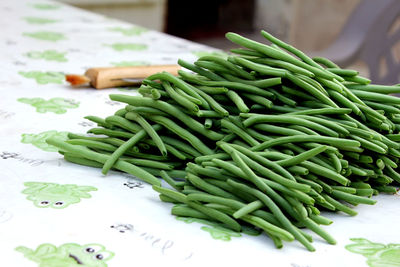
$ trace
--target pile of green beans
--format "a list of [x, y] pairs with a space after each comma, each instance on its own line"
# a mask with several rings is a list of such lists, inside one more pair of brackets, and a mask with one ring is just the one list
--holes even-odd
[[[373, 85], [355, 70], [343, 69], [325, 58], [310, 58], [302, 52], [262, 30], [261, 34], [272, 44], [259, 43], [234, 33], [227, 33], [225, 37], [242, 48], [232, 49], [230, 57], [202, 56], [194, 64], [181, 60], [177, 62], [188, 71], [181, 70], [177, 77], [165, 72], [155, 74], [146, 78], [138, 91], [142, 96], [111, 94], [110, 100], [126, 103], [125, 107], [106, 118], [91, 116], [85, 117], [99, 126], [88, 131], [89, 135], [70, 133], [67, 141], [51, 138], [46, 142], [57, 147], [67, 161], [101, 169], [104, 175], [111, 169], [128, 173], [151, 184], [162, 201], [174, 203], [171, 214], [209, 220], [236, 231], [248, 226], [261, 230], [272, 239], [277, 248], [281, 248], [284, 241], [298, 240], [308, 251], [313, 251], [312, 238], [304, 229], [309, 229], [330, 244], [337, 243], [321, 226], [332, 224], [331, 220], [323, 216], [321, 212], [341, 212], [354, 217], [358, 212], [353, 208], [360, 204], [374, 205], [376, 201], [371, 197], [381, 192], [395, 194], [400, 181], [397, 171], [400, 155], [400, 99], [390, 94], [400, 93], [400, 86]], [[169, 185], [162, 187], [160, 177]]]

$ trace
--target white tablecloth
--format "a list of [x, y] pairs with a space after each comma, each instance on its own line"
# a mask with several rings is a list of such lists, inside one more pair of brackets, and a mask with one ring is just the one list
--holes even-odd
[[355, 208], [359, 215], [352, 217], [342, 214], [323, 214], [333, 220], [333, 224], [323, 228], [338, 240], [337, 245], [329, 245], [314, 234], [315, 252], [309, 252], [297, 242], [287, 243], [279, 251], [265, 235], [256, 236], [230, 232], [203, 221], [182, 219], [170, 215], [171, 204], [163, 203], [149, 185], [127, 175], [116, 172], [103, 176], [99, 169], [75, 165], [64, 161], [54, 148], [43, 142], [48, 136], [57, 135], [63, 138], [67, 132], [84, 133], [95, 124], [82, 118], [87, 115], [108, 116], [124, 105], [108, 100], [108, 94], [123, 91], [130, 95], [137, 92], [120, 89], [97, 90], [91, 89], [71, 89], [62, 78], [65, 73], [83, 73], [87, 68], [97, 66], [156, 64], [173, 64], [180, 58], [190, 61], [205, 53], [215, 53], [216, 50], [191, 42], [53, 2], [20, 0], [1, 0], [0, 5], [0, 240], [0, 266], [70, 266], [64, 257], [92, 266], [154, 266], [159, 263], [168, 266], [205, 266], [252, 264], [259, 266], [315, 267], [329, 266], [398, 266], [400, 255], [400, 195], [381, 195], [373, 198], [379, 200], [375, 206], [362, 205]]

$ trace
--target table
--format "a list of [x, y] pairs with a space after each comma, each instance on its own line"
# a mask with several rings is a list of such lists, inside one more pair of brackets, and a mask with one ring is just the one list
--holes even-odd
[[70, 266], [65, 258], [92, 266], [154, 266], [159, 263], [168, 266], [193, 266], [222, 264], [230, 266], [253, 263], [257, 266], [315, 267], [320, 266], [395, 266], [400, 256], [400, 232], [397, 225], [400, 220], [400, 198], [399, 194], [376, 196], [377, 204], [373, 206], [360, 206], [356, 208], [358, 215], [350, 218], [343, 214], [324, 214], [335, 222], [324, 228], [337, 239], [337, 245], [329, 245], [315, 235], [314, 242], [317, 252], [307, 252], [298, 242], [285, 243], [283, 249], [277, 250], [265, 235], [256, 236], [224, 230], [204, 221], [179, 218], [170, 215], [171, 204], [159, 201], [157, 193], [147, 184], [128, 175], [112, 171], [104, 177], [98, 169], [71, 164], [63, 160], [54, 147], [47, 145], [44, 140], [51, 135], [65, 138], [66, 132], [84, 133], [95, 124], [83, 118], [88, 115], [105, 117], [122, 108], [122, 104], [109, 100], [108, 94], [117, 92], [135, 95], [135, 90], [117, 88], [104, 90], [74, 89], [65, 84], [64, 73], [83, 73], [87, 68], [95, 66], [155, 64], [173, 64], [180, 58], [193, 62], [199, 55], [219, 52], [215, 49], [98, 15], [55, 2], [21, 0], [17, 1], [3, 0], [0, 4], [0, 61], [0, 89], [1, 93], [0, 104], [0, 236], [1, 266]]

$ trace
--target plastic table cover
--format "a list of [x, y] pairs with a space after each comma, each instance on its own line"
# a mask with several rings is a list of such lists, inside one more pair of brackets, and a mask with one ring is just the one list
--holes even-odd
[[61, 4], [57, 2], [17, 0], [2, 0], [0, 6], [0, 171], [0, 266], [135, 266], [154, 266], [159, 263], [168, 266], [199, 266], [223, 264], [228, 267], [252, 263], [258, 266], [315, 267], [320, 266], [400, 266], [400, 198], [398, 194], [376, 196], [377, 204], [373, 206], [362, 205], [355, 208], [359, 215], [352, 217], [342, 214], [324, 214], [335, 222], [325, 228], [337, 241], [337, 245], [330, 245], [314, 235], [315, 252], [309, 252], [297, 242], [286, 243], [279, 251], [267, 236], [236, 233], [201, 220], [178, 218], [169, 214], [172, 204], [161, 202], [156, 192], [147, 184], [128, 175], [113, 171], [104, 177], [98, 169], [71, 164], [63, 160], [54, 147], [47, 145], [44, 140], [55, 135], [64, 138], [67, 131], [83, 133], [96, 125], [82, 117], [87, 115], [108, 116], [124, 106], [120, 103], [109, 100], [108, 93], [138, 94], [128, 88], [100, 90], [71, 88], [64, 81], [64, 73], [82, 73], [88, 68], [96, 66], [114, 66], [158, 64], [174, 64], [180, 58], [194, 62], [199, 55], [220, 53], [215, 49]]

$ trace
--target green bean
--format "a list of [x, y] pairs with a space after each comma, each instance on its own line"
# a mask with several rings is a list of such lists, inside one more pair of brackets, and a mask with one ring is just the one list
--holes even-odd
[[[151, 114], [165, 116], [170, 116], [170, 114], [164, 112], [158, 109], [149, 107], [141, 107], [129, 106], [129, 112], [130, 111], [135, 112], [142, 115], [145, 114]], [[124, 115], [125, 118], [125, 116], [128, 111], [127, 109], [126, 111]], [[109, 117], [105, 119], [107, 120]], [[130, 122], [129, 119], [128, 122]]]
[[388, 157], [386, 156], [379, 155], [378, 157], [383, 161], [385, 165], [389, 165], [392, 168], [396, 169], [398, 166], [395, 162]]
[[384, 147], [377, 145], [371, 141], [365, 139], [361, 137], [354, 135], [350, 135], [350, 137], [358, 141], [361, 145], [363, 147], [367, 149], [378, 153], [385, 154], [387, 153], [387, 146]]
[[345, 192], [333, 189], [332, 196], [334, 196], [334, 197], [348, 202], [359, 203], [365, 204], [372, 205], [376, 203], [376, 200], [375, 200], [368, 198], [362, 197], [355, 195], [350, 194]]
[[293, 157], [278, 161], [276, 163], [284, 167], [293, 166], [298, 164], [315, 156], [321, 153], [327, 149], [329, 147], [325, 146], [322, 146], [321, 144], [321, 146], [314, 148], [297, 155]]
[[396, 104], [400, 104], [400, 99], [396, 97], [373, 92], [364, 91], [352, 89], [351, 92], [358, 97], [359, 97], [365, 100], [370, 100], [370, 101], [387, 103]]
[[[48, 138], [46, 141], [48, 144], [53, 145], [65, 151], [80, 155], [84, 158], [102, 163], [104, 164], [111, 156], [106, 155], [99, 153], [77, 146], [71, 145], [59, 139], [55, 138]], [[122, 160], [118, 160], [114, 165], [115, 168], [133, 175], [153, 185], [160, 185], [160, 181], [152, 175], [141, 168], [134, 165], [126, 162]]]
[[375, 186], [375, 189], [379, 191], [380, 192], [395, 194], [397, 191], [396, 187], [392, 186], [388, 186], [384, 185], [385, 186]]
[[352, 110], [348, 108], [319, 108], [321, 109], [317, 109], [303, 110], [292, 112], [286, 115], [323, 115], [342, 114], [349, 114]]
[[196, 88], [202, 91], [207, 94], [215, 95], [224, 94], [228, 91], [228, 89], [224, 87], [220, 87], [202, 86], [197, 86], [194, 88]]
[[306, 168], [311, 172], [318, 175], [322, 176], [335, 181], [345, 186], [350, 184], [350, 180], [335, 172], [329, 169], [323, 167], [312, 162], [307, 161], [303, 161], [300, 165]]
[[[296, 180], [287, 170], [278, 164], [269, 160], [261, 155], [243, 147], [233, 144], [229, 144], [229, 146], [240, 152], [250, 158], [267, 168], [263, 172], [271, 179], [288, 187], [297, 189], [304, 192], [308, 192], [309, 188], [308, 186], [301, 185], [292, 182]], [[275, 172], [281, 175], [275, 175]], [[287, 179], [282, 179], [280, 176], [281, 176]]]
[[212, 97], [208, 95], [204, 92], [194, 87], [192, 88], [207, 101], [212, 109], [216, 110], [215, 111], [223, 116], [228, 116], [229, 114], [229, 112], [224, 108]]
[[223, 81], [224, 79], [218, 75], [214, 73], [203, 69], [187, 62], [181, 59], [178, 59], [178, 64], [183, 67], [199, 74], [210, 79], [210, 80], [214, 80], [218, 81], [219, 80]]
[[[163, 101], [157, 100], [148, 99], [140, 97], [132, 96], [110, 94], [111, 99], [122, 102], [127, 103], [134, 106], [147, 106], [157, 108], [167, 113], [183, 122], [187, 127], [215, 141], [219, 140], [224, 136], [221, 134], [204, 128], [204, 126], [200, 123], [182, 112], [177, 108]], [[129, 110], [129, 107], [126, 108]]]
[[224, 67], [232, 72], [238, 76], [240, 76], [246, 79], [250, 80], [254, 80], [255, 78], [247, 72], [241, 68], [239, 67], [230, 60], [234, 59], [232, 57], [228, 57], [226, 61], [224, 58], [223, 58], [216, 56], [204, 56], [197, 59], [200, 61], [209, 61], [214, 62]]
[[261, 115], [257, 116], [252, 116], [242, 122], [245, 127], [248, 127], [254, 124], [267, 122], [272, 123], [294, 124], [296, 124], [304, 126], [318, 131], [322, 133], [331, 132], [330, 129], [327, 128], [316, 123], [309, 121], [298, 116], [282, 115]]
[[364, 85], [368, 85], [371, 81], [372, 80], [359, 76], [344, 76], [345, 81], [352, 82]]
[[400, 109], [394, 106], [385, 104], [383, 103], [378, 103], [371, 101], [365, 101], [363, 102], [372, 108], [380, 110], [382, 110], [386, 113], [391, 113], [400, 114]]
[[285, 96], [281, 94], [277, 91], [271, 88], [269, 90], [275, 95], [276, 99], [287, 105], [294, 107], [297, 105], [297, 102], [292, 99]]
[[168, 82], [162, 82], [162, 84], [165, 89], [170, 97], [176, 101], [177, 103], [191, 111], [195, 112], [199, 111], [199, 107], [194, 103], [190, 100], [180, 94], [176, 92]]
[[340, 67], [328, 59], [323, 57], [313, 57], [312, 60], [327, 67], [328, 68], [333, 68], [340, 69]]
[[149, 115], [148, 118], [153, 121], [163, 126], [188, 142], [196, 149], [201, 153], [204, 154], [211, 154], [214, 152], [209, 148], [197, 137], [185, 129], [181, 127], [171, 120], [167, 118], [161, 116], [155, 115]]
[[220, 64], [213, 62], [212, 62], [205, 60], [200, 60], [200, 59], [193, 63], [196, 65], [196, 66], [207, 69], [214, 72], [225, 73], [230, 73], [234, 74], [234, 72]]
[[187, 84], [187, 83], [180, 79], [167, 72], [163, 72], [161, 73], [157, 73], [150, 76], [146, 78], [150, 80], [155, 80], [159, 79], [163, 81], [167, 81], [170, 82], [181, 89], [186, 93], [192, 96], [193, 97], [198, 98], [202, 103], [202, 107], [203, 105], [206, 109], [208, 106], [206, 102], [202, 97], [192, 90], [191, 89], [190, 85]]
[[230, 89], [227, 93], [227, 95], [229, 98], [237, 107], [240, 111], [240, 112], [247, 113], [250, 111], [250, 110], [244, 102], [242, 98], [235, 92], [231, 90]]
[[336, 240], [325, 231], [321, 228], [312, 220], [308, 218], [304, 218], [301, 222], [308, 228], [317, 234], [324, 239], [330, 244], [336, 244]]
[[190, 162], [188, 163], [187, 164], [187, 169], [188, 171], [198, 175], [209, 176], [207, 177], [212, 177], [215, 179], [221, 180], [224, 181], [227, 179], [226, 175], [220, 173], [220, 169], [216, 168], [208, 167], [205, 168]]
[[251, 188], [243, 184], [238, 183], [231, 180], [226, 181], [232, 186], [248, 193], [257, 197], [261, 201], [269, 208], [279, 221], [285, 228], [288, 231], [300, 242], [310, 251], [314, 251], [315, 249], [308, 241], [304, 236], [299, 233], [292, 224], [285, 216], [276, 204], [266, 195], [257, 189]]
[[75, 138], [74, 139], [70, 139], [65, 141], [66, 142], [69, 144], [76, 145], [80, 145], [85, 146], [91, 148], [96, 148], [112, 152], [116, 150], [118, 148], [114, 146], [106, 143], [100, 142], [102, 141], [91, 140]]
[[85, 116], [84, 118], [94, 122], [97, 123], [98, 126], [101, 126], [107, 128], [111, 128], [112, 126], [103, 119], [99, 117], [95, 116]]
[[151, 88], [153, 88], [163, 90], [163, 88], [161, 84], [152, 80], [151, 80], [147, 78], [145, 78], [142, 82], [142, 84], [147, 85]]
[[293, 98], [299, 98], [313, 101], [317, 100], [314, 97], [299, 90], [288, 87], [289, 86], [282, 85], [282, 90], [283, 92], [288, 94]]
[[233, 212], [233, 217], [237, 219], [243, 217], [243, 216], [251, 213], [263, 207], [264, 205], [261, 201], [257, 200], [256, 200], [244, 206], [239, 209], [234, 213]]
[[334, 102], [322, 92], [307, 82], [302, 80], [299, 78], [289, 73], [285, 76], [296, 85], [300, 87], [316, 98], [323, 103], [324, 103], [332, 107], [338, 108], [338, 107], [335, 102]]
[[318, 67], [311, 66], [303, 62], [284, 52], [279, 50], [257, 42], [251, 40], [243, 37], [237, 34], [229, 32], [225, 35], [227, 39], [235, 43], [262, 53], [269, 57], [288, 62], [308, 70], [312, 72], [316, 75], [329, 79], [335, 78], [338, 76], [323, 70], [320, 66]]
[[316, 191], [316, 192], [321, 193], [323, 189], [322, 186], [310, 180], [302, 178], [303, 177], [297, 176], [295, 177], [296, 181], [297, 181], [301, 183], [309, 186]]
[[221, 122], [221, 126], [228, 129], [230, 131], [239, 136], [245, 141], [252, 146], [255, 146], [260, 144], [260, 143], [244, 131], [240, 128], [232, 123], [225, 119], [222, 119]]
[[210, 184], [203, 180], [199, 177], [191, 173], [188, 173], [187, 176], [188, 181], [196, 187], [210, 194], [226, 198], [229, 198], [234, 200], [238, 200], [235, 196], [211, 184]]
[[326, 132], [325, 134], [332, 136], [337, 137], [338, 135], [337, 133], [340, 133], [345, 136], [346, 136], [350, 133], [349, 132], [347, 129], [340, 125], [332, 122], [328, 119], [326, 119], [319, 117], [307, 115], [297, 115], [298, 117], [306, 119], [313, 122], [318, 123], [322, 126], [324, 126], [337, 132], [336, 135], [330, 132]]
[[359, 141], [347, 139], [331, 137], [310, 135], [294, 135], [296, 136], [291, 136], [279, 137], [262, 143], [258, 145], [253, 146], [252, 149], [254, 151], [258, 151], [263, 150], [269, 148], [273, 146], [280, 145], [288, 143], [301, 142], [316, 142], [328, 144], [336, 147], [340, 149], [345, 149], [348, 147], [359, 147], [360, 143]]
[[256, 63], [246, 59], [238, 57], [236, 57], [235, 60], [240, 65], [253, 70], [261, 74], [278, 77], [286, 77], [286, 75], [287, 71], [283, 69], [270, 67], [262, 64]]
[[126, 119], [127, 118], [117, 116], [113, 115], [115, 116], [110, 116], [105, 119], [106, 122], [112, 125], [114, 125], [126, 130], [131, 131], [129, 132], [136, 133], [143, 129], [142, 128], [141, 126]]
[[240, 232], [241, 228], [240, 224], [238, 223], [233, 219], [229, 216], [215, 209], [195, 203], [195, 202], [188, 201], [187, 204], [188, 206], [193, 208], [203, 213], [216, 220], [221, 222], [227, 226], [225, 227], [227, 227], [235, 231]]
[[[175, 148], [175, 147], [168, 144], [165, 144], [165, 147], [167, 151], [170, 155], [172, 155], [181, 160], [191, 159], [195, 158], [194, 157], [183, 152]], [[153, 146], [157, 146], [155, 142], [154, 141], [150, 139], [142, 140], [147, 144]]]
[[[300, 132], [299, 134], [317, 135], [319, 135], [318, 133], [310, 129], [300, 125], [290, 125], [285, 129], [288, 129], [295, 130]], [[256, 128], [259, 125], [255, 125]], [[288, 131], [286, 130], [283, 132]]]
[[250, 56], [261, 57], [265, 56], [263, 54], [253, 50], [251, 50], [240, 48], [236, 48], [238, 49], [230, 49], [230, 52], [242, 55]]
[[191, 208], [184, 204], [180, 204], [182, 205], [174, 205], [171, 210], [171, 214], [177, 216], [188, 217], [201, 219], [205, 219], [210, 221], [214, 221], [213, 219], [203, 213], [200, 212], [192, 208]]
[[[115, 150], [109, 158], [105, 161], [103, 166], [102, 171], [103, 174], [107, 174], [111, 167], [116, 164], [119, 158], [129, 149], [135, 144], [145, 137], [146, 137], [148, 133], [147, 131], [143, 129], [130, 138], [130, 139], [123, 144], [116, 150]], [[152, 126], [149, 127], [152, 127], [153, 131], [162, 129], [160, 125], [156, 125]], [[165, 149], [165, 155], [164, 153], [161, 155], [166, 156], [166, 151]]]
[[356, 76], [360, 73], [357, 71], [348, 69], [334, 68], [327, 68], [327, 70], [340, 76]]
[[274, 67], [279, 67], [285, 69], [294, 73], [297, 73], [305, 75], [309, 77], [313, 77], [315, 76], [314, 73], [311, 72], [301, 67], [299, 67], [290, 63], [280, 60], [273, 59], [269, 58], [256, 58], [252, 59], [248, 59], [255, 62], [256, 63], [258, 63], [271, 66]]
[[116, 116], [124, 117], [124, 115], [125, 115], [127, 111], [126, 112], [125, 108], [123, 108], [118, 110], [113, 114]]
[[394, 170], [391, 166], [387, 165], [386, 166], [385, 171], [389, 174], [392, 179], [399, 183], [400, 183], [400, 174]]
[[87, 133], [91, 133], [99, 135], [106, 135], [110, 137], [119, 137], [128, 139], [135, 135], [134, 134], [126, 132], [121, 131], [113, 130], [102, 128], [93, 128], [89, 130], [88, 129]]
[[[225, 79], [231, 82], [238, 82], [244, 84], [246, 84], [261, 88], [268, 88], [276, 85], [280, 85], [282, 82], [280, 77], [263, 79], [255, 80], [248, 80], [242, 79], [227, 73], [222, 73], [224, 74], [221, 74]], [[267, 91], [264, 92], [264, 96], [268, 96], [266, 95], [270, 93]], [[274, 96], [271, 92], [270, 97]]]
[[300, 166], [291, 166], [287, 168], [289, 169], [288, 170], [295, 175], [305, 175], [309, 173], [308, 169], [304, 168]]
[[308, 213], [307, 210], [302, 203], [293, 198], [286, 195], [285, 194], [285, 199], [292, 205], [294, 209], [297, 213], [299, 218], [302, 218], [299, 220], [303, 220], [301, 219], [308, 217]]
[[249, 94], [243, 93], [245, 94], [241, 94], [245, 97], [256, 103], [257, 103], [267, 108], [271, 108], [273, 104], [272, 101], [269, 100], [261, 96], [260, 96]]
[[[282, 135], [299, 135], [304, 134], [304, 133], [298, 130], [287, 128], [270, 124], [257, 124], [252, 127], [255, 129], [260, 130], [265, 132], [277, 134]], [[273, 138], [268, 138], [268, 141], [272, 139]]]
[[[147, 121], [147, 120], [138, 114], [133, 112], [128, 112], [125, 116], [127, 119], [136, 121], [151, 138], [154, 142], [160, 151], [161, 155], [165, 156], [167, 155], [167, 151], [165, 147], [165, 145], [156, 131]], [[158, 125], [157, 129], [161, 129], [160, 125], [159, 127]], [[158, 116], [160, 115], [155, 115]]]
[[[307, 83], [311, 85], [320, 91], [325, 95], [327, 96], [328, 94], [325, 89], [320, 83], [321, 81], [321, 83], [329, 88], [331, 87], [331, 83], [334, 84], [336, 84], [328, 80], [321, 78], [317, 78], [313, 79], [307, 76], [300, 74], [294, 74], [295, 77], [297, 77]], [[332, 89], [337, 89], [337, 84], [336, 86], [332, 86], [335, 87]], [[337, 90], [341, 91], [341, 88]]]
[[102, 168], [103, 165], [100, 163], [96, 161], [92, 161], [92, 160], [80, 157], [80, 156], [73, 153], [66, 152], [65, 154], [64, 152], [64, 159], [70, 162], [81, 165], [86, 166], [100, 168]]
[[371, 84], [367, 85], [353, 84], [349, 85], [345, 85], [350, 89], [360, 90], [362, 91], [378, 93], [383, 94], [391, 94], [400, 93], [400, 86], [398, 85], [391, 86], [383, 85], [375, 85]]
[[189, 95], [182, 90], [178, 88], [174, 88], [177, 93], [183, 97], [194, 103], [198, 105], [200, 105], [203, 103], [198, 99]]
[[251, 93], [262, 96], [269, 97], [271, 96], [271, 93], [256, 86], [248, 84], [238, 83], [240, 82], [222, 81], [211, 81], [201, 80], [199, 79], [194, 75], [182, 71], [178, 71], [182, 78], [191, 82], [197, 84], [205, 86], [211, 86], [224, 87], [234, 90], [249, 93]]
[[282, 48], [295, 55], [308, 64], [314, 67], [323, 69], [321, 67], [305, 54], [301, 51], [290, 45], [280, 40], [269, 33], [263, 30], [261, 32], [262, 36], [274, 44]]
[[326, 200], [338, 210], [348, 214], [348, 215], [353, 216], [357, 215], [357, 212], [347, 206], [343, 204], [338, 201], [337, 201], [328, 195], [323, 193], [322, 195], [323, 195]]

